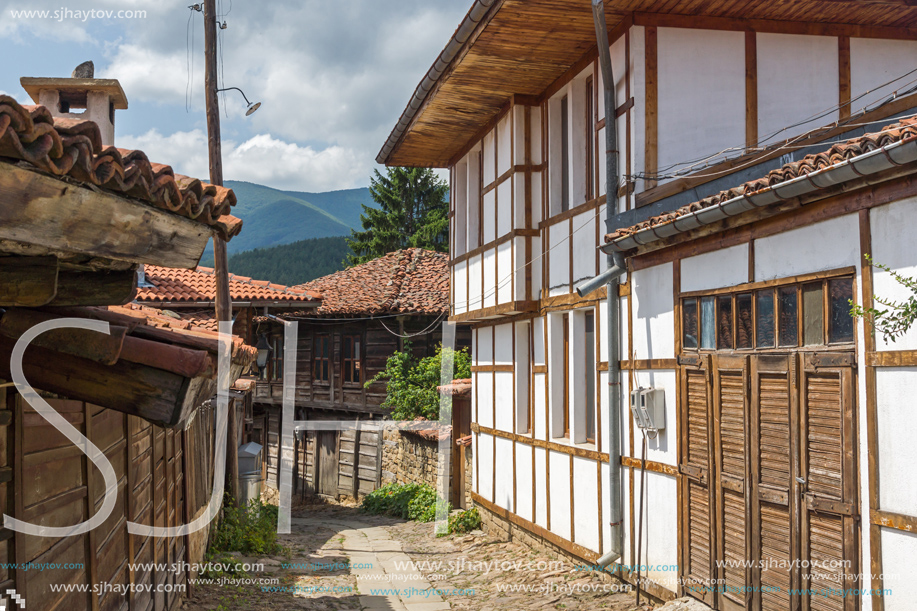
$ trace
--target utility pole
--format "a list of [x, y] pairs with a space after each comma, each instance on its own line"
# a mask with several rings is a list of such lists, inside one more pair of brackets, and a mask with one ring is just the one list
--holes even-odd
[[[217, 40], [217, 20], [215, 0], [204, 0], [203, 7], [205, 58], [205, 97], [208, 139], [210, 181], [213, 185], [222, 186], [223, 180], [218, 92]], [[226, 242], [220, 237], [214, 234], [214, 272], [216, 283], [216, 315], [219, 322], [232, 321], [232, 310], [229, 286]], [[238, 464], [237, 427], [235, 401], [231, 398], [229, 402], [227, 449], [227, 468], [228, 490], [234, 503], [238, 503]]]

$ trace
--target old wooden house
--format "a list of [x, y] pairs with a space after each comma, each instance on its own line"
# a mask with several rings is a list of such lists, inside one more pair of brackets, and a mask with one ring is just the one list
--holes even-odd
[[[7, 382], [0, 389], [0, 510], [5, 516], [43, 527], [72, 527], [106, 510], [109, 490], [114, 494], [114, 508], [102, 525], [82, 535], [30, 536], [6, 523], [0, 531], [0, 589], [3, 606], [13, 608], [12, 590], [29, 609], [156, 610], [178, 608], [189, 574], [183, 563], [199, 561], [203, 555], [202, 536], [155, 537], [128, 533], [128, 523], [161, 526], [178, 526], [201, 514], [209, 501], [213, 471], [213, 410], [206, 406], [216, 390], [217, 334], [150, 309], [127, 306], [136, 291], [139, 264], [194, 268], [213, 234], [228, 240], [241, 229], [241, 221], [228, 213], [235, 202], [233, 191], [174, 174], [169, 166], [151, 163], [142, 152], [112, 147], [114, 111], [127, 105], [118, 81], [87, 79], [32, 79], [23, 81], [33, 98], [51, 106], [23, 106], [7, 95], [0, 96], [0, 374], [7, 381], [14, 375], [13, 351], [37, 323], [60, 323], [72, 318], [107, 323], [108, 333], [62, 327], [37, 335], [24, 350], [21, 369], [29, 385], [71, 428], [100, 450], [111, 466], [116, 486], [108, 489], [101, 473], [80, 446], [72, 443], [22, 396], [30, 390]], [[232, 377], [238, 376], [255, 354], [236, 337], [231, 345]], [[68, 111], [87, 107], [108, 109], [106, 129]]]
[[[405, 249], [309, 282], [297, 288], [323, 296], [319, 308], [280, 316], [299, 323], [295, 400], [298, 420], [349, 420], [382, 418], [387, 412], [381, 406], [387, 394], [384, 380], [365, 385], [384, 369], [388, 358], [408, 342], [416, 358], [433, 355], [442, 335], [442, 322], [448, 314], [449, 296], [448, 255], [420, 249]], [[329, 496], [365, 494], [379, 485], [382, 475], [382, 437], [378, 432], [320, 431], [301, 435], [297, 451], [297, 491]], [[276, 486], [278, 443], [280, 427], [282, 390], [280, 380], [258, 381], [254, 403], [264, 405], [269, 416], [268, 484]], [[282, 325], [267, 318], [261, 326], [271, 339], [278, 368], [282, 368]], [[468, 345], [467, 333], [459, 342]]]
[[891, 344], [850, 314], [850, 301], [869, 307], [874, 295], [899, 301], [911, 296], [885, 271], [871, 268], [864, 254], [909, 277], [917, 267], [914, 248], [917, 142], [914, 68], [917, 8], [901, 2], [811, 1], [477, 0], [417, 90], [376, 160], [384, 164], [449, 168], [452, 177], [451, 320], [473, 325], [474, 499], [489, 521], [501, 521], [577, 558], [602, 564], [619, 561], [618, 575], [635, 583], [630, 566], [645, 564], [643, 588], [661, 599], [688, 593], [719, 609], [912, 609], [917, 586], [906, 570], [917, 558], [917, 489], [910, 474], [917, 455], [909, 433], [917, 422], [906, 390], [917, 381], [917, 329]]

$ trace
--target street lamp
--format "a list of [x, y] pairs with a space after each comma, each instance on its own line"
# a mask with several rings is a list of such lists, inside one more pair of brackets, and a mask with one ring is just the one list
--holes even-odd
[[261, 334], [256, 347], [257, 351], [256, 363], [260, 373], [266, 366], [272, 349], [265, 334]]
[[249, 116], [255, 112], [261, 106], [261, 102], [251, 103], [245, 95], [243, 91], [237, 87], [228, 87], [230, 88], [217, 89], [217, 92], [221, 92], [231, 90], [236, 90], [240, 92], [245, 100], [247, 104], [247, 110], [244, 116]]

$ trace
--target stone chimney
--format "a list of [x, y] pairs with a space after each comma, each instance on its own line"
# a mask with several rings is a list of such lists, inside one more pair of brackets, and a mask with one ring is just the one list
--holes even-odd
[[91, 120], [99, 126], [103, 145], [114, 145], [115, 111], [128, 108], [127, 98], [117, 79], [95, 79], [92, 62], [84, 62], [74, 70], [72, 78], [21, 77], [20, 83], [35, 103], [47, 107], [55, 117], [61, 117]]

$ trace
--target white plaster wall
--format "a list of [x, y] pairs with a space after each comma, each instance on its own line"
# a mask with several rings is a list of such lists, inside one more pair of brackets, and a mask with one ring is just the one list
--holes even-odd
[[[601, 474], [603, 490], [600, 501], [602, 508], [602, 514], [603, 518], [601, 523], [603, 545], [599, 553], [603, 555], [611, 549], [610, 502], [610, 496], [608, 487], [608, 483], [610, 474], [610, 468], [608, 463], [600, 463]], [[622, 476], [624, 472], [622, 469]]]
[[512, 111], [513, 131], [513, 164], [518, 165], [525, 164], [525, 133], [526, 129], [525, 118], [525, 106], [519, 105], [513, 107]]
[[[665, 392], [666, 428], [658, 433], [655, 439], [647, 438], [647, 459], [677, 467], [677, 376], [675, 370], [655, 370], [651, 371], [635, 371], [635, 383], [639, 387], [662, 388]], [[643, 439], [642, 430], [634, 427], [634, 445], [636, 458], [640, 456]], [[623, 409], [629, 410], [629, 402], [621, 404]]]
[[478, 488], [478, 494], [488, 500], [493, 501], [494, 472], [493, 467], [494, 437], [486, 434], [477, 435], [478, 442], [475, 451], [477, 456], [476, 460], [478, 468], [477, 476]]
[[513, 300], [513, 280], [514, 270], [512, 252], [512, 242], [507, 242], [497, 246], [497, 272], [495, 278], [495, 284], [493, 288], [497, 293], [497, 303], [507, 303]]
[[589, 459], [574, 457], [573, 462], [574, 502], [574, 542], [596, 552], [599, 551], [599, 534], [598, 512], [599, 502], [597, 486], [598, 470], [599, 462]]
[[468, 180], [467, 155], [454, 167], [452, 176], [454, 209], [455, 215], [452, 221], [454, 231], [452, 248], [454, 256], [458, 256], [467, 252], [468, 203]]
[[529, 332], [530, 322], [516, 322], [515, 332], [516, 356], [514, 366], [515, 392], [516, 418], [516, 432], [524, 433], [529, 430], [529, 386], [530, 362]]
[[550, 227], [548, 231], [550, 252], [549, 257], [549, 295], [551, 296], [569, 293], [569, 223], [561, 222]]
[[549, 385], [549, 401], [548, 405], [550, 428], [548, 432], [550, 438], [555, 438], [563, 436], [563, 417], [562, 413], [563, 395], [563, 327], [562, 314], [558, 313], [548, 314], [548, 363]]
[[455, 265], [452, 269], [452, 285], [454, 289], [455, 307], [455, 313], [459, 314], [467, 311], [467, 303], [468, 299], [467, 290], [467, 272], [468, 264], [467, 260]]
[[484, 327], [476, 330], [475, 335], [477, 341], [474, 347], [474, 357], [477, 365], [490, 365], [494, 364], [494, 332], [493, 328]]
[[609, 449], [607, 424], [610, 418], [609, 403], [609, 390], [608, 381], [609, 377], [607, 372], [597, 372], [597, 382], [599, 385], [599, 401], [598, 408], [601, 414], [601, 424], [599, 438], [597, 441], [597, 451], [606, 453]]
[[[677, 590], [678, 559], [677, 522], [678, 509], [677, 500], [677, 481], [675, 477], [653, 472], [645, 472], [646, 494], [644, 498], [644, 511], [642, 541], [642, 552], [639, 564], [651, 565], [654, 570], [665, 566], [671, 570], [655, 570], [647, 571], [645, 575], [648, 579], [673, 591]], [[640, 472], [636, 469], [634, 488], [635, 493], [634, 506], [635, 512], [639, 510], [641, 489], [640, 480]], [[639, 521], [639, 515], [635, 515], [635, 528]]]
[[494, 339], [494, 364], [499, 365], [508, 365], [513, 363], [513, 348], [512, 344], [513, 332], [513, 325], [511, 323], [507, 324], [497, 325], [493, 327]]
[[595, 231], [596, 224], [594, 210], [574, 217], [573, 222], [574, 237], [573, 242], [573, 262], [574, 284], [581, 280], [591, 278], [596, 275], [596, 245]]
[[789, 231], [755, 241], [755, 281], [761, 281], [832, 269], [858, 265], [859, 261], [859, 228], [857, 215], [851, 214]]
[[681, 292], [688, 292], [713, 289], [732, 286], [748, 282], [748, 256], [749, 248], [748, 244], [741, 244], [736, 246], [682, 259], [681, 264]]
[[483, 303], [482, 296], [482, 276], [483, 270], [482, 259], [482, 255], [478, 255], [468, 259], [468, 272], [469, 276], [468, 281], [468, 309], [473, 310], [480, 309]]
[[914, 476], [914, 466], [917, 462], [917, 446], [914, 442], [914, 432], [917, 428], [917, 412], [914, 408], [913, 392], [917, 381], [917, 367], [901, 368], [877, 368], [876, 375], [877, 424], [878, 437], [880, 509], [917, 517], [917, 480]]
[[513, 193], [512, 188], [513, 182], [510, 180], [506, 180], [496, 188], [497, 196], [497, 237], [501, 237], [512, 230], [512, 197]]
[[531, 196], [532, 206], [532, 219], [533, 227], [537, 227], [537, 224], [542, 220], [542, 208], [541, 204], [542, 200], [542, 193], [544, 172], [532, 172], [531, 184], [532, 198]]
[[[646, 78], [645, 53], [645, 28], [641, 26], [633, 26], [630, 31], [630, 56], [631, 91], [635, 101], [633, 112], [631, 140], [632, 146], [632, 171], [636, 173], [645, 171], [645, 145], [646, 119], [645, 115], [646, 101], [646, 93], [645, 82]], [[636, 184], [636, 192], [646, 191], [646, 182], [638, 180]]]
[[[585, 443], [587, 439], [585, 427], [585, 404], [586, 398], [585, 375], [585, 364], [584, 360], [585, 350], [584, 340], [585, 336], [585, 310], [578, 310], [569, 313], [569, 372], [570, 376], [568, 405], [569, 409], [570, 439], [575, 443]], [[557, 364], [562, 366], [562, 355], [557, 358]]]
[[[633, 346], [637, 360], [667, 358], [674, 358], [674, 291], [672, 264], [667, 263], [637, 271], [633, 275], [632, 294], [634, 299], [633, 316]], [[632, 354], [622, 358], [631, 358]]]
[[483, 237], [483, 244], [487, 244], [495, 240], [497, 236], [496, 229], [496, 198], [497, 190], [493, 189], [483, 194], [482, 225]]
[[538, 166], [542, 161], [542, 129], [541, 116], [542, 112], [540, 106], [531, 107], [531, 163]]
[[532, 491], [532, 469], [533, 455], [531, 446], [517, 442], [515, 445], [516, 459], [515, 457], [516, 471], [516, 488], [517, 492], [516, 499], [516, 514], [525, 519], [534, 522], [533, 508], [532, 503], [533, 498]]
[[672, 164], [714, 154], [731, 147], [743, 147], [745, 142], [745, 32], [701, 30], [682, 28], [658, 28], [658, 118], [659, 132], [658, 158], [660, 170]]
[[571, 538], [570, 528], [571, 524], [570, 490], [571, 483], [570, 476], [570, 457], [566, 454], [549, 451], [550, 469], [550, 485], [551, 531], [568, 540]]
[[593, 73], [591, 64], [587, 69], [580, 73], [574, 81], [569, 85], [569, 103], [568, 108], [570, 115], [569, 127], [570, 149], [570, 186], [571, 190], [570, 203], [571, 208], [586, 202], [585, 135], [585, 81], [587, 76]]
[[[887, 205], [875, 208], [870, 211], [872, 256], [875, 261], [886, 265], [907, 277], [914, 277], [917, 273], [917, 255], [914, 248], [913, 237], [917, 228], [917, 216], [914, 211], [917, 198], [912, 197]], [[910, 291], [903, 287], [886, 272], [874, 268], [874, 294], [886, 299], [901, 301], [911, 296]], [[910, 350], [917, 349], [917, 327], [913, 327], [895, 342], [885, 342], [881, 334], [876, 334], [877, 350]]]
[[479, 425], [489, 428], [494, 428], [494, 374], [489, 372], [477, 372], [475, 383], [476, 389], [474, 393], [477, 398], [477, 421]]
[[535, 464], [535, 523], [547, 529], [547, 493], [548, 483], [546, 461], [547, 450], [542, 448], [535, 448], [534, 452]]
[[514, 512], [513, 499], [513, 472], [512, 468], [500, 468], [501, 465], [513, 465], [513, 441], [498, 437], [494, 439], [495, 443], [495, 461], [491, 466], [494, 472], [495, 482], [495, 495], [494, 502], [499, 506]]
[[851, 38], [850, 44], [851, 54], [851, 95], [855, 98], [869, 91], [871, 92], [852, 104], [852, 108], [854, 112], [868, 105], [885, 98], [894, 91], [911, 82], [915, 75], [911, 75], [883, 87], [879, 86], [910, 72], [914, 69], [914, 59], [917, 55], [917, 42], [879, 39]]
[[[519, 172], [513, 174], [512, 178], [508, 181], [512, 186], [513, 202], [514, 200], [512, 226], [517, 229], [526, 227], [525, 220], [525, 173]], [[536, 200], [533, 197], [533, 207]]]
[[495, 392], [496, 422], [494, 428], [507, 432], [514, 432], [513, 391], [514, 393], [513, 377], [512, 372], [497, 372], [493, 374], [495, 378]]
[[891, 590], [891, 594], [884, 596], [885, 611], [910, 611], [914, 609], [917, 598], [917, 581], [913, 576], [913, 569], [914, 563], [917, 558], [917, 533], [909, 533], [897, 530], [882, 528], [881, 533], [883, 569], [883, 588]]
[[[805, 36], [782, 34], [757, 33], [758, 100], [758, 126], [759, 142], [763, 144], [785, 140], [817, 127], [834, 122], [839, 117], [836, 111], [809, 123], [783, 130], [789, 126], [823, 114], [826, 110], [837, 106], [839, 93], [838, 38], [828, 36]], [[792, 105], [787, 103], [787, 91], [793, 91]]]
[[547, 440], [546, 427], [546, 411], [545, 374], [534, 374], [533, 378], [534, 382], [533, 396], [534, 402], [534, 435], [536, 439]]
[[[526, 279], [527, 268], [523, 267], [526, 257], [526, 250], [525, 243], [528, 238], [522, 237], [517, 237], [512, 240], [513, 255], [512, 266], [512, 272], [514, 275], [513, 291], [514, 291], [513, 299], [520, 301], [532, 299], [532, 297], [527, 294]], [[532, 252], [535, 257], [535, 244], [533, 243]], [[531, 280], [535, 280], [534, 273]]]
[[483, 253], [483, 291], [481, 307], [490, 307], [495, 305], [497, 296], [496, 290], [496, 249], [490, 248]]
[[482, 141], [483, 149], [483, 157], [482, 161], [483, 169], [483, 184], [485, 187], [495, 181], [495, 131], [491, 129], [484, 137]]
[[512, 159], [511, 155], [512, 147], [512, 129], [511, 114], [506, 114], [497, 124], [496, 130], [497, 134], [497, 152], [498, 156], [497, 161], [497, 177], [501, 176], [511, 168], [512, 164]]
[[548, 157], [549, 187], [547, 208], [549, 217], [561, 212], [562, 165], [560, 161], [562, 154], [560, 133], [561, 135], [561, 99], [567, 92], [567, 87], [548, 101], [548, 122], [547, 131], [548, 145], [547, 149]]
[[[598, 303], [596, 310], [597, 331], [599, 336], [599, 345], [596, 357], [599, 362], [603, 362], [607, 360], [608, 352], [608, 305], [607, 300], [603, 300]], [[622, 308], [621, 312], [626, 312], [626, 305], [622, 299]]]
[[467, 189], [468, 209], [467, 250], [472, 250], [480, 245], [479, 239], [480, 215], [479, 207], [481, 192], [481, 188], [480, 181], [481, 177], [480, 166], [480, 147], [476, 146], [466, 157], [467, 161]]

